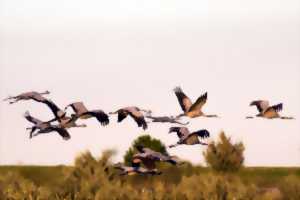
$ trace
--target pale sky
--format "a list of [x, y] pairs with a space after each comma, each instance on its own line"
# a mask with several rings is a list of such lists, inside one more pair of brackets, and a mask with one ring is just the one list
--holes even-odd
[[[43, 91], [47, 89], [51, 91], [49, 97], [62, 108], [66, 105], [75, 101], [83, 101], [88, 108], [96, 109], [100, 108], [107, 112], [116, 110], [121, 107], [134, 105], [151, 110], [158, 115], [177, 115], [182, 111], [172, 90], [178, 84], [193, 101], [204, 92], [208, 91], [208, 101], [203, 110], [208, 114], [219, 114], [221, 119], [198, 118], [190, 120], [189, 130], [208, 129], [212, 135], [211, 140], [216, 139], [221, 130], [232, 137], [232, 141], [242, 141], [246, 147], [245, 156], [247, 166], [300, 166], [300, 2], [296, 0], [226, 0], [178, 1], [162, 0], [90, 1], [60, 0], [45, 1], [37, 0], [0, 0], [0, 99], [30, 90]], [[119, 151], [114, 161], [119, 161], [134, 139], [143, 133], [147, 133], [169, 145], [177, 142], [177, 136], [167, 134], [170, 124], [150, 124], [147, 131], [138, 128], [131, 118], [119, 124], [116, 123], [116, 117], [111, 117], [111, 124], [102, 128], [95, 119], [80, 122], [88, 124], [87, 128], [70, 129], [71, 140], [65, 142], [56, 134], [42, 135], [29, 140], [25, 128], [31, 124], [22, 117], [26, 109], [34, 116], [46, 121], [53, 116], [45, 105], [30, 101], [11, 105], [4, 102], [0, 102], [0, 164], [43, 164], [48, 165], [71, 164], [77, 154], [88, 149], [97, 157], [104, 149], [113, 148]], [[245, 120], [245, 116], [256, 114], [256, 109], [247, 105], [254, 99], [268, 99], [272, 105], [283, 101], [284, 107], [281, 115], [294, 116], [297, 120], [265, 120], [261, 119]], [[169, 153], [196, 163], [204, 164], [202, 153], [205, 147], [201, 146], [180, 146], [174, 149], [169, 149]]]

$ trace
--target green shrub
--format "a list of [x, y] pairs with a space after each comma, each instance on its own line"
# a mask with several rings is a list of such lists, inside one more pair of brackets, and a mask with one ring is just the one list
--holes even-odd
[[244, 146], [243, 143], [239, 143], [233, 144], [231, 143], [230, 138], [226, 137], [225, 133], [221, 132], [219, 136], [220, 140], [218, 143], [213, 142], [209, 144], [207, 149], [205, 153], [204, 151], [204, 156], [207, 164], [214, 170], [218, 172], [233, 172], [237, 171], [243, 166], [244, 158], [243, 154], [244, 150]]

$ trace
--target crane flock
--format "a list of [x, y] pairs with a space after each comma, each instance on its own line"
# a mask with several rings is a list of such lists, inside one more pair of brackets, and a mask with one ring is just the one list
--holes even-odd
[[[44, 104], [48, 107], [53, 114], [54, 118], [47, 121], [40, 120], [31, 115], [27, 110], [23, 117], [33, 125], [25, 130], [30, 130], [29, 139], [41, 134], [46, 134], [54, 132], [58, 133], [64, 140], [69, 140], [71, 136], [68, 129], [75, 127], [86, 127], [86, 124], [76, 124], [79, 119], [84, 120], [95, 117], [101, 126], [107, 126], [110, 122], [110, 115], [117, 114], [117, 122], [119, 123], [129, 116], [136, 122], [137, 126], [145, 130], [148, 128], [148, 123], [172, 123], [182, 125], [169, 128], [169, 133], [175, 132], [180, 140], [175, 144], [169, 145], [169, 149], [181, 145], [209, 145], [201, 140], [211, 137], [209, 131], [205, 129], [190, 132], [186, 126], [189, 122], [184, 123], [179, 120], [184, 116], [189, 118], [204, 117], [218, 117], [218, 115], [206, 114], [202, 112], [202, 108], [207, 101], [207, 92], [203, 93], [193, 104], [188, 96], [184, 93], [180, 87], [175, 87], [174, 90], [175, 95], [183, 112], [175, 117], [173, 116], [152, 116], [152, 111], [133, 106], [120, 108], [113, 112], [106, 113], [100, 109], [88, 109], [83, 102], [74, 102], [66, 106], [63, 110], [56, 105], [52, 100], [44, 97], [44, 95], [49, 95], [50, 91], [40, 92], [33, 91], [22, 93], [16, 96], [10, 96], [3, 100], [13, 104], [20, 101], [31, 100]], [[166, 162], [174, 165], [183, 164], [176, 156], [165, 155], [159, 152], [154, 151], [139, 144], [136, 148], [138, 153], [132, 156], [131, 166], [126, 166], [120, 163], [114, 165], [115, 168], [122, 171], [120, 175], [144, 174], [159, 175], [162, 173], [156, 167], [156, 162]], [[259, 113], [255, 117], [270, 119], [278, 118], [281, 119], [295, 119], [292, 117], [282, 116], [278, 113], [284, 108], [282, 103], [270, 106], [269, 102], [265, 100], [255, 100], [250, 103], [250, 106], [256, 106]], [[67, 110], [71, 108], [73, 113], [68, 116]], [[247, 116], [246, 119], [255, 118], [252, 116]], [[146, 119], [151, 119], [151, 122], [147, 122]]]

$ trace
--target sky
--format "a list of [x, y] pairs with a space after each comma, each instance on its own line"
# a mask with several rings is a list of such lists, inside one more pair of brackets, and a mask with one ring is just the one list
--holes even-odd
[[[250, 166], [300, 166], [300, 160], [300, 16], [300, 2], [296, 0], [247, 0], [243, 1], [231, 0], [174, 1], [166, 0], [87, 1], [65, 0], [42, 1], [38, 0], [0, 0], [0, 99], [27, 91], [51, 91], [49, 97], [62, 108], [68, 104], [77, 101], [83, 101], [89, 109], [102, 109], [107, 112], [114, 111], [121, 107], [133, 105], [153, 111], [153, 115], [177, 115], [182, 111], [172, 90], [175, 86], [181, 86], [185, 93], [194, 101], [207, 90], [209, 99], [202, 110], [208, 114], [218, 114], [220, 119], [208, 118], [182, 119], [191, 123], [188, 127], [191, 131], [206, 128], [211, 134], [209, 141], [217, 140], [220, 131], [224, 131], [235, 142], [243, 142], [245, 146], [245, 165]], [[101, 127], [94, 118], [81, 123], [88, 124], [87, 128], [70, 129], [71, 140], [65, 141], [54, 133], [29, 139], [25, 128], [31, 125], [22, 116], [28, 110], [33, 116], [46, 121], [53, 116], [46, 106], [32, 101], [26, 101], [11, 105], [6, 102], [0, 102], [0, 165], [23, 164], [46, 165], [72, 164], [75, 156], [84, 151], [88, 150], [98, 157], [104, 149], [117, 149], [116, 161], [121, 161], [124, 154], [135, 138], [143, 134], [149, 134], [168, 145], [176, 143], [178, 136], [167, 134], [171, 124], [149, 124], [149, 130], [138, 129], [132, 118], [118, 124], [114, 115], [109, 126]], [[295, 120], [270, 120], [258, 119], [246, 120], [245, 116], [257, 114], [256, 108], [249, 106], [249, 102], [258, 99], [268, 99], [272, 105], [283, 101], [282, 115], [295, 117]], [[168, 150], [171, 155], [176, 155], [197, 164], [204, 164], [202, 152], [206, 149], [202, 146], [181, 146]]]

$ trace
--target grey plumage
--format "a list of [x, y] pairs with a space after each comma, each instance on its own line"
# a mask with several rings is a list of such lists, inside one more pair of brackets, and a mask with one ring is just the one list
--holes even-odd
[[159, 175], [162, 173], [155, 169], [147, 169], [143, 167], [141, 167], [139, 163], [132, 163], [132, 166], [125, 166], [124, 164], [118, 163], [114, 165], [115, 170], [116, 169], [121, 170], [121, 173], [119, 175], [123, 176], [126, 175], [133, 175], [137, 174], [146, 175]]
[[167, 123], [174, 123], [182, 125], [188, 125], [189, 123], [190, 122], [183, 123], [177, 120], [178, 118], [172, 116], [168, 117], [170, 116], [153, 116], [149, 114], [144, 117], [151, 119], [153, 121], [151, 122]]
[[174, 91], [175, 94], [182, 109], [183, 113], [177, 116], [177, 118], [184, 116], [192, 118], [203, 116], [204, 117], [219, 117], [216, 115], [208, 115], [202, 112], [202, 108], [206, 102], [207, 100], [207, 92], [206, 92], [202, 95], [193, 103], [192, 102], [188, 96], [186, 95], [185, 94], [180, 87], [175, 87], [173, 91]]
[[[257, 109], [259, 113], [255, 116], [269, 119], [279, 118], [284, 119], [293, 119], [295, 118], [291, 117], [280, 116], [279, 112], [282, 111], [283, 107], [283, 103], [281, 103], [270, 106], [269, 102], [266, 100], [255, 100], [250, 103], [250, 106], [256, 106]], [[248, 118], [254, 118], [252, 117], [245, 117]]]
[[205, 143], [200, 141], [199, 138], [204, 139], [209, 137], [210, 135], [210, 133], [205, 129], [200, 130], [190, 133], [190, 131], [185, 127], [172, 127], [169, 129], [169, 133], [176, 132], [178, 137], [179, 137], [179, 141], [176, 144], [168, 146], [171, 148], [180, 145], [184, 144], [187, 145], [193, 145], [197, 144], [208, 145]]
[[[141, 160], [146, 167], [147, 168], [151, 168], [150, 166], [155, 166], [155, 162], [159, 161], [163, 162], [167, 162], [172, 164], [175, 165], [177, 164], [177, 160], [174, 157], [167, 155], [161, 153], [145, 147], [141, 145], [136, 146], [136, 147], [139, 152], [133, 156], [134, 159], [138, 159], [137, 158]], [[146, 165], [150, 165], [147, 167]]]
[[[27, 129], [31, 129], [30, 135], [30, 139], [31, 138], [40, 134], [42, 134], [49, 133], [54, 131], [58, 133], [64, 140], [66, 140], [70, 139], [71, 135], [70, 137], [69, 133], [66, 131], [67, 130], [59, 125], [53, 125], [48, 121], [49, 122], [44, 122], [30, 115], [29, 111], [25, 112], [24, 117], [30, 122], [34, 124], [31, 128], [27, 128]], [[36, 131], [37, 131], [35, 134], [33, 133]]]
[[42, 95], [46, 95], [51, 93], [48, 90], [44, 92], [39, 92], [33, 91], [22, 93], [16, 96], [11, 96], [4, 99], [2, 100], [7, 101], [9, 101], [10, 104], [12, 104], [22, 100], [33, 100], [38, 102], [42, 102], [46, 100], [47, 99], [42, 96]]
[[57, 121], [61, 122], [61, 119], [65, 117], [66, 116], [66, 112], [65, 112], [55, 104], [52, 100], [48, 99], [47, 99], [44, 101], [42, 102], [48, 106], [48, 107], [52, 112], [55, 117], [54, 119], [50, 120], [52, 122], [57, 120]]
[[82, 103], [84, 102], [74, 102], [76, 103], [69, 104], [69, 105], [65, 107], [65, 111], [68, 107], [71, 107], [75, 113], [75, 114], [71, 116], [75, 119], [87, 119], [93, 117], [94, 117], [99, 121], [101, 125], [106, 126], [108, 123], [109, 125], [109, 117], [104, 111], [99, 109], [97, 110], [88, 110], [84, 104]]
[[118, 122], [122, 122], [128, 115], [131, 116], [138, 125], [138, 127], [142, 127], [144, 130], [148, 128], [147, 121], [146, 123], [145, 118], [142, 112], [143, 110], [140, 109], [140, 108], [133, 106], [129, 107], [125, 107], [118, 110], [114, 112], [110, 112], [109, 114], [118, 114]]

